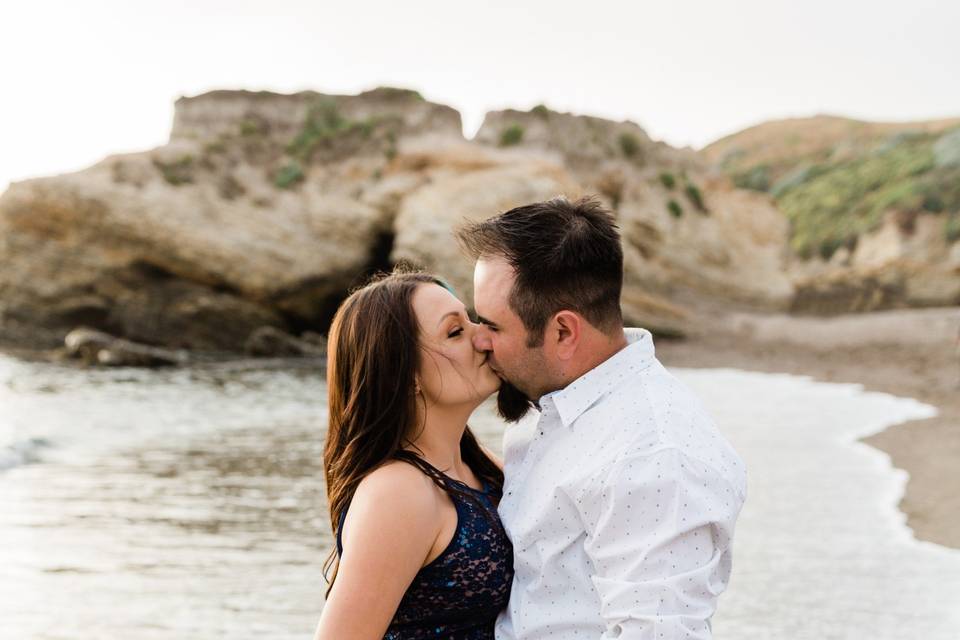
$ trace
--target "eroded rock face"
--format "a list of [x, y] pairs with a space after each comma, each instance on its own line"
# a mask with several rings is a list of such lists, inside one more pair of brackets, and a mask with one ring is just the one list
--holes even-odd
[[745, 302], [769, 308], [785, 308], [794, 291], [784, 272], [788, 225], [767, 197], [731, 188], [729, 182], [711, 171], [696, 154], [652, 141], [640, 127], [630, 122], [614, 122], [592, 117], [557, 113], [537, 107], [529, 112], [507, 111], [488, 114], [476, 138], [488, 145], [528, 152], [539, 150], [566, 168], [583, 193], [598, 194], [617, 215], [625, 247], [625, 309], [630, 299], [652, 299], [665, 304], [664, 309], [682, 310], [683, 302], [694, 307], [698, 298]]
[[[406, 197], [398, 211], [395, 222], [396, 236], [391, 258], [393, 262], [405, 261], [422, 266], [439, 274], [451, 284], [459, 297], [469, 304], [472, 297], [472, 261], [465, 256], [453, 237], [452, 230], [467, 221], [479, 221], [520, 205], [564, 195], [577, 197], [581, 187], [561, 166], [533, 157], [518, 157], [481, 149], [461, 148], [460, 159], [469, 158], [479, 167], [474, 170], [460, 171], [434, 170], [429, 182]], [[456, 152], [449, 148], [441, 148], [436, 151], [441, 158], [448, 159]], [[426, 149], [417, 149], [416, 154], [423, 158], [431, 157]], [[440, 166], [431, 161], [431, 166]]]
[[797, 295], [791, 306], [793, 311], [819, 314], [855, 312], [910, 307], [960, 305], [960, 242], [950, 242], [943, 232], [943, 217], [926, 214], [905, 215], [901, 212], [890, 212], [879, 229], [861, 237], [853, 251], [845, 250], [828, 262], [817, 261], [793, 267], [796, 271]]
[[[786, 224], [765, 197], [736, 190], [702, 165], [695, 154], [653, 142], [637, 125], [544, 111], [492, 113], [475, 141], [464, 141], [457, 112], [401, 90], [382, 89], [355, 96], [216, 92], [179, 101], [170, 144], [147, 152], [115, 156], [79, 173], [15, 183], [0, 199], [0, 333], [26, 346], [46, 346], [80, 324], [140, 343], [196, 350], [241, 351], [254, 333], [276, 335], [324, 330], [343, 296], [371, 272], [404, 260], [434, 271], [449, 280], [467, 303], [471, 299], [472, 267], [450, 232], [464, 221], [485, 218], [515, 206], [560, 195], [598, 194], [615, 213], [623, 235], [626, 267], [623, 303], [628, 321], [672, 332], [696, 316], [702, 300], [786, 308], [793, 291], [783, 271]], [[523, 133], [508, 133], [519, 121]]]
[[[627, 197], [620, 206], [619, 217], [624, 239], [626, 260], [632, 266], [626, 269], [626, 282], [678, 302], [685, 301], [696, 307], [695, 298], [703, 297], [721, 301], [746, 303], [772, 309], [783, 308], [793, 296], [793, 286], [784, 271], [787, 224], [765, 198], [727, 187], [723, 183], [714, 185], [708, 179], [702, 182], [702, 208], [650, 182]], [[670, 202], [677, 203], [680, 213], [672, 206]]]
[[[369, 138], [374, 129], [381, 127], [391, 128], [398, 137], [430, 133], [462, 137], [462, 125], [459, 113], [450, 107], [425, 101], [416, 91], [383, 87], [355, 95], [328, 95], [310, 91], [293, 94], [222, 90], [179, 99], [176, 104], [171, 140], [220, 140], [238, 136], [254, 139], [266, 137], [285, 145], [294, 142], [304, 131], [304, 125], [312, 111], [319, 111], [323, 121], [317, 122], [332, 136], [353, 129], [363, 138]], [[349, 141], [341, 138], [329, 146], [340, 149], [349, 148]]]
[[[104, 321], [136, 339], [156, 339], [169, 345], [165, 324], [201, 327], [204, 314], [229, 316], [231, 322], [205, 338], [183, 336], [193, 348], [220, 348], [236, 344], [237, 334], [262, 325], [285, 326], [280, 314], [308, 322], [319, 312], [323, 300], [342, 291], [353, 276], [367, 266], [371, 246], [382, 228], [378, 212], [373, 208], [339, 196], [279, 194], [275, 206], [268, 208], [218, 198], [211, 183], [203, 183], [171, 189], [151, 184], [139, 189], [111, 183], [108, 166], [101, 166], [63, 178], [40, 179], [13, 185], [0, 203], [0, 227], [4, 241], [0, 246], [0, 260], [6, 265], [0, 278], [0, 290], [7, 312], [39, 319], [70, 321], [72, 313], [104, 313]], [[143, 159], [126, 158], [130, 165]]]
[[477, 142], [492, 146], [537, 148], [555, 153], [574, 171], [591, 172], [607, 162], [621, 160], [635, 167], [661, 163], [658, 150], [666, 146], [653, 142], [642, 128], [631, 122], [616, 122], [599, 118], [554, 112], [542, 106], [527, 112], [508, 110], [488, 113], [476, 137]]
[[[179, 101], [172, 143], [148, 152], [111, 157], [85, 171], [16, 183], [0, 198], [0, 293], [2, 316], [18, 326], [17, 339], [24, 340], [24, 327], [33, 324], [46, 347], [51, 335], [84, 323], [136, 340], [194, 349], [237, 350], [256, 327], [271, 326], [281, 329], [321, 328], [358, 275], [384, 261], [393, 227], [389, 205], [375, 206], [359, 196], [387, 164], [404, 138], [430, 128], [461, 139], [458, 114], [451, 109], [427, 103], [409, 92], [380, 91], [352, 97], [308, 95], [281, 96], [228, 92]], [[319, 103], [333, 122], [310, 123], [304, 114]], [[294, 165], [301, 177], [284, 179], [280, 169]], [[332, 162], [346, 149], [350, 157]]]

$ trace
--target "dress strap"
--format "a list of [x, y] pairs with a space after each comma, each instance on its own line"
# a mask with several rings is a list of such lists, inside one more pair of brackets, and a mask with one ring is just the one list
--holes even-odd
[[[460, 501], [464, 499], [475, 503], [487, 510], [491, 509], [495, 510], [495, 505], [484, 503], [490, 501], [490, 494], [493, 488], [487, 481], [478, 476], [482, 486], [479, 490], [459, 480], [452, 478], [432, 465], [423, 458], [409, 451], [401, 450], [395, 454], [395, 459], [400, 460], [418, 468], [426, 475], [441, 489], [450, 496], [459, 513], [461, 508]], [[350, 502], [340, 514], [336, 534], [337, 551], [339, 556], [343, 554], [342, 531]], [[473, 494], [479, 494], [480, 498]]]
[[[418, 468], [426, 475], [440, 488], [450, 494], [450, 488], [449, 484], [458, 482], [448, 476], [421, 457], [408, 451], [401, 450], [396, 453], [395, 458]], [[342, 534], [345, 519], [351, 503], [349, 501], [339, 517], [336, 532], [336, 540], [338, 556], [342, 556], [343, 551]], [[469, 485], [464, 485], [469, 489]]]
[[477, 477], [481, 484], [482, 489], [477, 489], [464, 482], [451, 477], [431, 464], [422, 457], [408, 451], [403, 450], [396, 452], [396, 458], [412, 465], [418, 468], [434, 481], [440, 488], [449, 493], [452, 487], [456, 493], [464, 489], [471, 493], [487, 494], [490, 490], [490, 486], [483, 478], [478, 475]]
[[342, 557], [343, 550], [342, 539], [342, 532], [347, 512], [349, 508], [349, 502], [346, 507], [341, 513], [338, 520], [339, 520], [336, 532], [336, 536], [337, 552], [339, 557]]

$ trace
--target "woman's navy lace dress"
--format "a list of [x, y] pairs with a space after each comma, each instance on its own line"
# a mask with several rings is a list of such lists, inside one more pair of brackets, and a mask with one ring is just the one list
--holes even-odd
[[[507, 605], [513, 574], [513, 560], [512, 547], [495, 509], [501, 494], [486, 483], [482, 492], [443, 474], [420, 459], [433, 473], [428, 474], [437, 482], [438, 478], [456, 491], [448, 492], [455, 506], [458, 520], [453, 538], [441, 555], [420, 570], [405, 593], [383, 640], [449, 639], [454, 640], [493, 640], [496, 617]], [[338, 553], [343, 552], [341, 534], [345, 511], [337, 532]], [[456, 490], [470, 497], [458, 495]]]

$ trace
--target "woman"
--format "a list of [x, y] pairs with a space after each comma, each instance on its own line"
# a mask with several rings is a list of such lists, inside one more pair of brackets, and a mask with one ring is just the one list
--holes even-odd
[[499, 387], [501, 381], [486, 363], [486, 353], [475, 351], [471, 339], [477, 327], [468, 317], [463, 304], [436, 278], [422, 273], [393, 273], [353, 293], [339, 308], [330, 330], [328, 346], [329, 426], [324, 461], [332, 527], [337, 537], [337, 548], [327, 563], [333, 570], [316, 640], [417, 639], [421, 638], [492, 639], [496, 615], [507, 603], [512, 575], [512, 549], [494, 509], [502, 491], [503, 472], [465, 424], [476, 407]]

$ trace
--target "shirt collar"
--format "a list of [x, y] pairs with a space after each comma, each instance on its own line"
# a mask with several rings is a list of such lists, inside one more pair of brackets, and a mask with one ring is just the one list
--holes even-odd
[[652, 335], [646, 329], [623, 329], [629, 345], [581, 376], [562, 389], [550, 393], [541, 398], [540, 405], [547, 399], [556, 407], [560, 420], [568, 428], [587, 410], [617, 385], [629, 374], [634, 374], [647, 368], [654, 360], [654, 349]]

